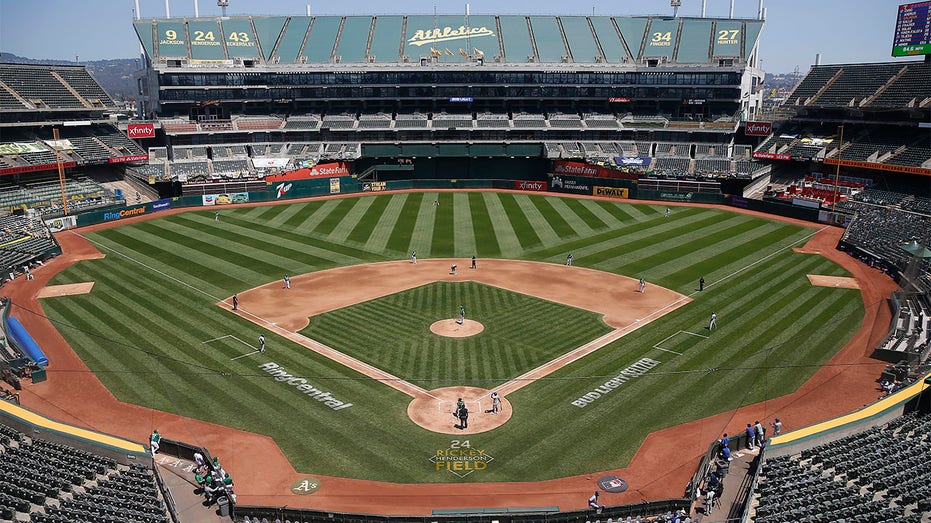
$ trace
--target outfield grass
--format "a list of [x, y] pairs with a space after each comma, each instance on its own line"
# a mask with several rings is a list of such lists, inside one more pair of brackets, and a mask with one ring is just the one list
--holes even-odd
[[[820, 256], [793, 253], [790, 247], [804, 241], [814, 230], [716, 209], [677, 207], [667, 220], [662, 206], [520, 194], [427, 192], [375, 195], [272, 206], [223, 209], [220, 223], [214, 221], [213, 210], [195, 211], [88, 234], [107, 257], [84, 261], [56, 276], [52, 284], [95, 281], [91, 294], [43, 299], [41, 304], [76, 351], [119, 399], [275, 437], [298, 471], [401, 482], [498, 481], [539, 480], [624, 466], [648, 432], [794, 391], [857, 329], [864, 313], [858, 291], [810, 286], [805, 274], [846, 275], [842, 269]], [[212, 304], [231, 294], [292, 275], [352, 264], [407, 258], [414, 249], [420, 258], [449, 257], [499, 257], [562, 263], [570, 250], [577, 265], [640, 278], [694, 297], [695, 301], [508, 397], [515, 410], [510, 423], [470, 440], [496, 458], [487, 470], [461, 478], [435, 470], [427, 458], [449, 444], [449, 437], [425, 431], [406, 418], [409, 397], [287, 341], [269, 334], [267, 354], [234, 359], [250, 351], [260, 328]], [[377, 353], [375, 334], [388, 332], [372, 325], [347, 323], [348, 309], [324, 336], [365, 341], [354, 348], [366, 360], [407, 379], [442, 375], [443, 359], [421, 355], [405, 363]], [[270, 360], [354, 406], [335, 412], [272, 378], [257, 366]], [[583, 408], [570, 404], [645, 356], [662, 364]], [[538, 345], [572, 346], [564, 331], [548, 337], [530, 329], [511, 338], [531, 349]], [[490, 367], [484, 360], [462, 384], [517, 370]], [[706, 339], [678, 332], [703, 333], [711, 311], [718, 313], [718, 329]], [[706, 291], [695, 293], [700, 276], [706, 278]], [[51, 368], [50, 379], [68, 379]]]
[[[537, 367], [612, 330], [596, 313], [474, 282], [438, 282], [315, 316], [309, 326], [300, 332], [306, 336], [375, 366], [396, 376], [404, 376], [428, 390], [470, 382], [486, 388], [491, 388]], [[482, 323], [484, 330], [476, 335], [464, 338], [452, 338], [433, 335], [429, 330], [431, 324], [439, 319], [457, 318], [459, 305], [464, 305], [469, 319]]]

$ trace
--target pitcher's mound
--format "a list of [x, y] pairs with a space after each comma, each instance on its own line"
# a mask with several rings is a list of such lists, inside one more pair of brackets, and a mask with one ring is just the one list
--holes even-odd
[[434, 322], [430, 327], [431, 332], [438, 335], [448, 337], [468, 337], [480, 333], [484, 330], [484, 326], [479, 322], [467, 319], [463, 324], [460, 324], [458, 319], [445, 319]]

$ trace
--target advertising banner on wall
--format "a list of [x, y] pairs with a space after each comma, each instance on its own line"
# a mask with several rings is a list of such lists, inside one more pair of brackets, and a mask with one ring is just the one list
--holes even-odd
[[542, 181], [518, 180], [514, 180], [514, 190], [535, 191], [547, 191], [548, 187], [548, 182]]
[[747, 121], [745, 128], [745, 136], [768, 136], [772, 131], [772, 122], [757, 122]]
[[363, 192], [381, 192], [387, 190], [387, 182], [381, 181], [375, 181], [371, 182], [364, 182], [361, 187]]
[[330, 194], [336, 194], [340, 193], [340, 179], [338, 178], [331, 178], [329, 183], [330, 185]]
[[76, 227], [77, 221], [76, 216], [72, 215], [45, 220], [45, 223], [51, 232], [58, 232]]
[[130, 139], [155, 138], [155, 133], [154, 124], [149, 123], [147, 124], [128, 124], [127, 129], [127, 134]]
[[202, 205], [206, 206], [225, 205], [240, 203], [247, 203], [249, 200], [249, 192], [238, 192], [236, 193], [228, 193], [220, 194], [202, 195]]
[[583, 178], [582, 179], [572, 176], [553, 175], [549, 185], [550, 190], [556, 192], [562, 192], [574, 194], [583, 194], [590, 195], [593, 189], [590, 181]]
[[592, 194], [595, 196], [612, 198], [627, 199], [629, 196], [629, 190], [626, 188], [599, 186], [594, 186]]
[[570, 175], [605, 178], [637, 179], [637, 174], [625, 172], [619, 170], [606, 168], [581, 162], [567, 161], [553, 161], [553, 173], [560, 175]]
[[351, 165], [346, 162], [334, 162], [330, 163], [317, 164], [311, 168], [303, 169], [299, 169], [283, 173], [266, 176], [266, 182], [270, 183], [289, 180], [296, 180], [321, 177], [344, 176], [351, 175]]

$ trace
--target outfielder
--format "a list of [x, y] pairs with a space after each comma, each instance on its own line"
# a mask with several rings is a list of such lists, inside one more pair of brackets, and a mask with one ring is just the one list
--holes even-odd
[[716, 326], [716, 313], [712, 312], [709, 325], [709, 331], [713, 330]]
[[258, 339], [260, 347], [259, 348], [259, 352], [264, 354], [265, 350], [265, 338], [264, 333], [260, 335]]

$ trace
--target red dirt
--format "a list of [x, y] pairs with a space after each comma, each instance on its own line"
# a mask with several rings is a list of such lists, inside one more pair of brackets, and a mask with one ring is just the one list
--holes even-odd
[[484, 325], [477, 321], [466, 319], [461, 322], [458, 318], [447, 318], [449, 319], [438, 320], [430, 325], [430, 331], [435, 334], [444, 337], [461, 338], [474, 336], [484, 331]]
[[[897, 287], [890, 278], [834, 249], [843, 230], [827, 226], [809, 240], [805, 250], [816, 251], [847, 269], [858, 281], [867, 311], [860, 329], [845, 346], [796, 393], [652, 433], [646, 439], [627, 468], [539, 482], [444, 484], [397, 484], [321, 476], [321, 490], [307, 497], [290, 494], [291, 483], [299, 477], [271, 438], [119, 402], [104, 388], [46, 318], [25, 311], [42, 312], [36, 294], [54, 274], [75, 262], [99, 254], [90, 243], [69, 231], [56, 235], [65, 253], [34, 271], [36, 280], [19, 279], [6, 286], [6, 294], [14, 300], [13, 313], [27, 328], [51, 360], [49, 381], [25, 386], [20, 397], [25, 407], [68, 423], [144, 442], [154, 426], [165, 436], [202, 445], [218, 456], [235, 477], [240, 504], [300, 507], [322, 510], [392, 514], [429, 514], [434, 508], [557, 506], [564, 510], [585, 508], [599, 474], [612, 474], [626, 479], [632, 488], [623, 494], [605, 493], [602, 502], [611, 505], [680, 496], [709, 444], [723, 432], [736, 433], [749, 421], [779, 416], [788, 430], [846, 413], [876, 399], [874, 381], [885, 364], [867, 357], [888, 328], [891, 315], [883, 301]], [[810, 223], [722, 206], [708, 206], [811, 227]], [[97, 229], [163, 216], [166, 212], [91, 227]], [[651, 202], [677, 208], [675, 203]]]

